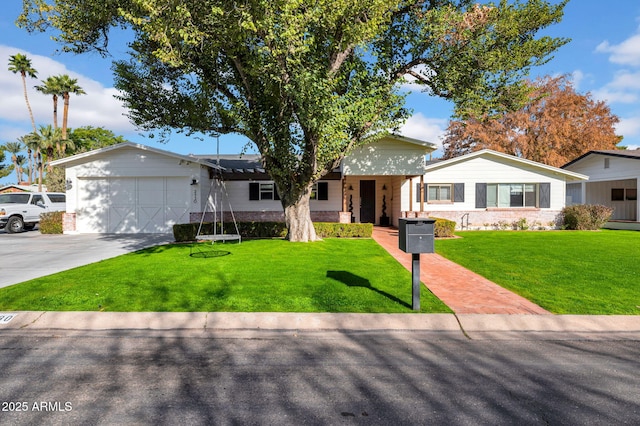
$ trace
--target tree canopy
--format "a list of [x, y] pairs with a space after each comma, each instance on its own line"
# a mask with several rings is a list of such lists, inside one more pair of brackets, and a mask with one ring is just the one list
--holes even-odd
[[388, 131], [397, 128], [409, 114], [398, 86], [410, 76], [430, 94], [452, 100], [459, 115], [493, 114], [522, 105], [529, 89], [521, 82], [531, 67], [545, 63], [566, 39], [537, 36], [538, 31], [560, 20], [566, 0], [555, 5], [543, 0], [514, 1], [502, 0], [497, 4], [474, 5], [473, 0], [315, 0], [243, 0], [239, 1], [189, 0], [24, 0], [24, 12], [17, 22], [29, 30], [56, 28], [55, 38], [67, 52], [107, 51], [110, 30], [129, 27], [135, 35], [129, 61], [120, 61], [115, 64], [116, 81], [132, 120], [143, 128], [243, 134], [257, 146], [265, 167], [278, 187], [291, 240], [304, 241], [316, 239], [310, 218], [309, 199], [313, 183], [337, 166], [350, 149], [376, 140]]
[[590, 150], [601, 149], [614, 149], [623, 138], [615, 133], [615, 125], [619, 121], [618, 117], [612, 114], [605, 102], [593, 100], [590, 93], [582, 94], [576, 92], [569, 77], [565, 75], [554, 77], [542, 77], [529, 84], [532, 89], [529, 102], [522, 108], [516, 111], [506, 112], [499, 117], [469, 117], [468, 119], [451, 121], [443, 145], [445, 152], [445, 159], [486, 148], [503, 152], [554, 166], [560, 166]]

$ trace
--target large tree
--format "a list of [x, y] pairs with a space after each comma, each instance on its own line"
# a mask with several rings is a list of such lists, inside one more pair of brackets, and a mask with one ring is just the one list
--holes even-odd
[[408, 115], [399, 86], [410, 75], [431, 94], [451, 100], [460, 114], [496, 113], [506, 108], [519, 107], [526, 97], [527, 87], [520, 82], [532, 66], [544, 63], [567, 40], [536, 36], [539, 30], [560, 20], [566, 0], [555, 5], [543, 0], [514, 1], [502, 0], [498, 4], [475, 5], [472, 0], [320, 0], [314, 1], [292, 0], [24, 0], [25, 12], [17, 22], [29, 30], [55, 28], [59, 32], [54, 36], [68, 52], [106, 51], [110, 29], [127, 27], [136, 35], [131, 47], [132, 60], [118, 62], [115, 67], [117, 84], [136, 124], [149, 129], [178, 129], [208, 133], [241, 133], [257, 146], [265, 167], [278, 187], [291, 241], [308, 241], [316, 238], [309, 211], [309, 199], [313, 183], [337, 166], [350, 149], [373, 141], [401, 124]]
[[15, 74], [20, 74], [23, 86], [23, 93], [34, 132], [36, 131], [36, 125], [32, 110], [28, 97], [26, 82], [26, 77], [35, 78], [37, 77], [37, 71], [33, 67], [30, 60], [25, 54], [18, 53], [9, 57], [9, 63], [8, 70]]
[[622, 137], [615, 134], [615, 125], [619, 120], [617, 116], [613, 115], [605, 102], [592, 99], [591, 93], [581, 94], [576, 92], [569, 77], [565, 75], [553, 77], [541, 77], [531, 84], [532, 89], [529, 102], [521, 109], [504, 113], [497, 117], [467, 117], [467, 119], [451, 121], [443, 145], [445, 153], [444, 157], [449, 158], [486, 148], [491, 149], [554, 166], [560, 166], [590, 150], [599, 149], [615, 149]]
[[125, 142], [126, 140], [122, 135], [116, 135], [113, 131], [100, 127], [85, 126], [83, 127], [74, 128], [69, 130], [69, 140], [73, 141], [74, 145], [73, 154], [76, 154]]

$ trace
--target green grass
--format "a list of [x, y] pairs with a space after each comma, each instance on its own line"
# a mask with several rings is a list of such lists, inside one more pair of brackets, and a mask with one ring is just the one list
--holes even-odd
[[[0, 310], [85, 311], [235, 312], [312, 312], [411, 313], [411, 274], [371, 239], [327, 239], [316, 243], [294, 243], [278, 240], [260, 240], [246, 241], [241, 244], [199, 244], [191, 257], [189, 245], [159, 246], [5, 288], [0, 289]], [[421, 296], [421, 312], [452, 312], [423, 286]]]
[[435, 243], [437, 252], [447, 258], [530, 300], [553, 313], [562, 314], [629, 314], [640, 315], [640, 232], [603, 230], [596, 231], [508, 232], [469, 231], [457, 233], [461, 239], [440, 240]]

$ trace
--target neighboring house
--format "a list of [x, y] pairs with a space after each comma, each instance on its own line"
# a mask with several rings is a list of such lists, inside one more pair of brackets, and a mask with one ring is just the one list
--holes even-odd
[[459, 228], [485, 228], [506, 227], [525, 219], [527, 224], [539, 227], [554, 227], [560, 224], [561, 212], [565, 205], [565, 190], [567, 182], [583, 181], [589, 178], [585, 175], [486, 149], [447, 160], [432, 162], [426, 166], [424, 175], [419, 183], [410, 179], [404, 191], [406, 210], [419, 212], [419, 216], [442, 217], [456, 222]]
[[629, 229], [639, 229], [638, 224], [624, 224], [624, 222], [639, 222], [638, 213], [640, 206], [637, 195], [638, 184], [640, 180], [640, 150], [597, 150], [588, 152], [561, 167], [566, 170], [589, 175], [589, 182], [575, 183], [567, 186], [567, 205], [578, 204], [599, 204], [608, 206], [614, 209], [612, 220], [606, 227]]
[[[0, 193], [17, 192], [37, 192], [38, 190], [38, 186], [37, 184], [27, 185], [19, 185], [11, 184], [13, 185], [8, 185], [0, 188]], [[46, 187], [44, 185], [43, 187], [43, 191], [46, 191]]]
[[[522, 218], [545, 225], [556, 221], [565, 201], [565, 182], [586, 179], [583, 175], [487, 150], [428, 165], [424, 158], [437, 148], [431, 143], [394, 135], [356, 149], [345, 158], [340, 167], [327, 175], [314, 186], [310, 205], [312, 220], [347, 223], [352, 221], [397, 226], [399, 218], [431, 216], [445, 217], [455, 221], [479, 227], [505, 221], [513, 222]], [[284, 214], [274, 183], [255, 155], [187, 156], [128, 142], [54, 161], [53, 165], [66, 167], [67, 203], [64, 232], [95, 233], [169, 233], [174, 223], [199, 222], [204, 211], [206, 220], [211, 220], [223, 211], [228, 222], [231, 209], [237, 221], [284, 221]], [[224, 193], [218, 193], [217, 175], [224, 181]]]

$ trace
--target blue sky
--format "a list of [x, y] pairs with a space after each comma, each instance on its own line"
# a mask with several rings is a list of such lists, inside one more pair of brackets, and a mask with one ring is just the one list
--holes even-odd
[[[104, 59], [96, 54], [75, 55], [54, 53], [58, 47], [44, 34], [31, 35], [15, 27], [14, 21], [21, 10], [22, 0], [4, 0], [0, 20], [0, 118], [0, 143], [11, 141], [30, 132], [31, 127], [23, 95], [20, 77], [7, 71], [9, 56], [18, 53], [26, 54], [38, 72], [38, 79], [28, 80], [29, 97], [37, 124], [50, 124], [52, 120], [51, 98], [35, 91], [33, 87], [50, 75], [70, 74], [88, 94], [71, 98], [69, 127], [102, 126], [132, 141], [184, 154], [208, 154], [216, 152], [216, 141], [209, 138], [203, 139], [176, 135], [167, 144], [162, 144], [139, 133], [124, 115], [125, 111], [114, 97], [111, 59]], [[570, 74], [578, 91], [583, 94], [589, 91], [594, 99], [605, 101], [620, 121], [616, 129], [618, 134], [624, 137], [622, 144], [634, 148], [640, 148], [640, 0], [570, 0], [562, 22], [545, 30], [545, 34], [571, 38], [571, 42], [560, 49], [549, 63], [532, 71], [532, 76]], [[450, 103], [419, 93], [412, 93], [408, 99], [408, 106], [415, 112], [402, 129], [403, 135], [441, 144], [441, 137], [447, 126], [452, 109]], [[247, 141], [233, 134], [220, 137], [220, 153], [239, 153]], [[12, 175], [0, 180], [0, 184], [14, 183], [16, 177]], [[112, 50], [114, 57], [124, 54], [124, 48]]]

